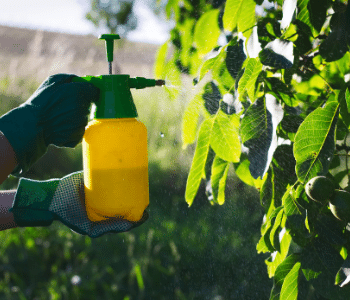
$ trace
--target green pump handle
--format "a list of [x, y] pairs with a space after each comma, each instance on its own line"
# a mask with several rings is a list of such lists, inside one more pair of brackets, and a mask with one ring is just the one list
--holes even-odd
[[107, 59], [108, 62], [112, 62], [113, 60], [114, 44], [114, 40], [119, 39], [120, 39], [120, 36], [116, 34], [103, 34], [101, 35], [100, 35], [99, 39], [105, 40], [106, 47]]

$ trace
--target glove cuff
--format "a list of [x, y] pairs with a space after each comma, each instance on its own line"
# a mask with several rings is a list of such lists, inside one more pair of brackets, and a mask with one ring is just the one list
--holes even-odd
[[13, 213], [16, 224], [20, 227], [47, 226], [51, 225], [55, 218], [54, 214], [48, 210], [53, 198], [53, 195], [60, 181], [56, 179], [45, 181], [38, 181], [22, 178], [21, 177], [18, 187], [13, 205], [9, 211]]
[[0, 129], [8, 140], [15, 152], [18, 164], [11, 174], [17, 176], [21, 176], [48, 150], [44, 140], [43, 129], [37, 125], [35, 116], [27, 109], [25, 109], [25, 105], [21, 105], [5, 114], [0, 119]]

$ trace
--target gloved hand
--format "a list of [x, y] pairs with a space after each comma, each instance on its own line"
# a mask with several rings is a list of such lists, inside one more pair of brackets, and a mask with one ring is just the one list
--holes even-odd
[[72, 82], [72, 78], [76, 77], [76, 75], [68, 74], [57, 74], [47, 78], [27, 101], [18, 107], [8, 112], [0, 118], [0, 131], [2, 131], [15, 151], [18, 163], [17, 167], [13, 170], [12, 175], [21, 176], [46, 152], [49, 144], [55, 145], [59, 147], [74, 147], [81, 141], [88, 121], [89, 109], [92, 101], [98, 100], [99, 94], [99, 89], [89, 83], [76, 82]]
[[24, 178], [20, 179], [14, 202], [12, 207], [9, 211], [13, 213], [16, 224], [20, 227], [49, 226], [54, 220], [58, 220], [77, 233], [91, 237], [98, 237], [108, 232], [118, 233], [127, 231], [140, 225], [148, 219], [148, 214], [146, 210], [140, 221], [136, 222], [131, 222], [123, 219], [113, 218], [99, 222], [93, 222], [88, 219], [85, 209], [83, 172], [81, 171], [67, 175], [61, 179], [55, 179], [44, 181], [37, 181]]

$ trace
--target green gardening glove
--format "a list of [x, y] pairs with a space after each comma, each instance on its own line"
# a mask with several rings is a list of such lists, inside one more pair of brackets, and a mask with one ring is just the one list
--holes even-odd
[[58, 220], [67, 226], [72, 230], [80, 234], [95, 238], [107, 233], [113, 233], [124, 232], [134, 228], [145, 222], [148, 218], [148, 214], [146, 210], [141, 220], [137, 222], [132, 222], [118, 218], [111, 218], [107, 220], [99, 222], [93, 222], [88, 219], [85, 207], [83, 172], [81, 171], [66, 176], [61, 179], [55, 179], [44, 181], [37, 181], [24, 178], [20, 179], [14, 202], [12, 207], [9, 211], [13, 213], [16, 224], [20, 227], [49, 226], [54, 220]]
[[72, 82], [72, 78], [76, 77], [76, 75], [68, 74], [57, 74], [47, 78], [27, 101], [18, 107], [8, 112], [0, 118], [0, 129], [8, 140], [15, 151], [18, 164], [11, 174], [17, 176], [22, 176], [47, 150], [48, 145], [52, 144], [61, 147], [75, 147], [82, 139], [88, 120], [89, 110], [91, 102], [99, 100], [99, 89], [89, 83]]

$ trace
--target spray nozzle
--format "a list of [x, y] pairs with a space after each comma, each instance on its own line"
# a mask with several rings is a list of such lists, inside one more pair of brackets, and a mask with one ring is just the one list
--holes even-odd
[[163, 80], [159, 79], [161, 80], [156, 80], [156, 84], [154, 85], [158, 86], [162, 86], [165, 85], [165, 80]]
[[148, 87], [160, 86], [165, 85], [165, 81], [163, 80], [148, 79], [146, 78], [141, 77], [137, 77], [135, 78], [129, 78], [129, 87], [131, 88], [142, 89]]

